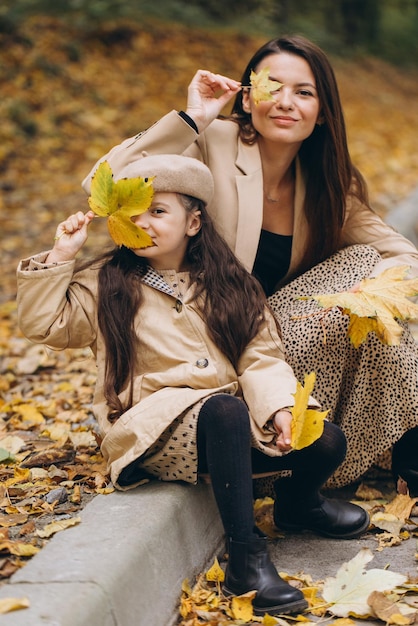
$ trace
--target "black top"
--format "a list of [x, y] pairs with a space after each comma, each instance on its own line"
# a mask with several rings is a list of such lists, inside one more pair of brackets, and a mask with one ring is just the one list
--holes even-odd
[[253, 271], [253, 275], [259, 280], [267, 296], [272, 295], [278, 282], [285, 276], [289, 268], [290, 262], [292, 243], [292, 235], [288, 236], [274, 233], [262, 229]]

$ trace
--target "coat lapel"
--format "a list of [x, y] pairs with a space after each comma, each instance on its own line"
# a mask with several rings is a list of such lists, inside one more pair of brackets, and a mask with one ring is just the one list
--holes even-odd
[[[257, 144], [251, 146], [238, 142], [238, 153], [235, 165], [242, 173], [236, 176], [236, 182], [239, 210], [235, 253], [248, 270], [252, 271], [256, 255], [262, 227], [263, 211], [263, 196], [262, 191], [263, 187], [262, 168], [259, 150]], [[307, 224], [303, 209], [305, 194], [305, 185], [299, 159], [296, 159], [295, 212], [293, 231], [293, 238], [291, 258], [288, 274], [292, 273], [301, 260], [306, 243], [307, 233]]]
[[307, 236], [307, 223], [303, 208], [305, 197], [305, 184], [299, 160], [297, 157], [296, 162], [296, 180], [295, 189], [294, 212], [293, 236], [291, 257], [289, 269], [287, 275], [291, 275], [300, 262], [302, 258], [305, 249]]
[[261, 161], [258, 146], [255, 144], [251, 146], [239, 142], [235, 166], [243, 173], [236, 176], [236, 182], [239, 210], [235, 253], [240, 260], [244, 264], [248, 271], [252, 270], [257, 251], [261, 231], [263, 214], [263, 202], [262, 189], [263, 185]]

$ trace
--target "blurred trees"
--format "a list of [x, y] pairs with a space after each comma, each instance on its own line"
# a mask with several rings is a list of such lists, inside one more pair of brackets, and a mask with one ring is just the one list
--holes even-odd
[[159, 17], [167, 21], [176, 21], [200, 27], [228, 28], [249, 34], [259, 34], [273, 37], [284, 32], [299, 32], [313, 39], [331, 51], [346, 55], [362, 52], [375, 54], [386, 60], [405, 65], [418, 65], [418, 0], [315, 0], [226, 0], [149, 0], [58, 0], [2, 0], [0, 8], [0, 31], [13, 31], [19, 22], [28, 15], [43, 13], [63, 17], [67, 16], [81, 29], [89, 29], [98, 22], [125, 17], [139, 22], [147, 16]]

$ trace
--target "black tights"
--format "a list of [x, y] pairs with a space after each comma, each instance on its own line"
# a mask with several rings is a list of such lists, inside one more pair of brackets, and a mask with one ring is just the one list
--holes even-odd
[[202, 473], [209, 473], [213, 490], [226, 535], [236, 540], [246, 541], [254, 535], [253, 490], [252, 473], [292, 469], [291, 485], [296, 499], [305, 501], [307, 506], [314, 506], [319, 499], [319, 490], [344, 459], [346, 451], [346, 440], [341, 430], [332, 423], [326, 422], [323, 434], [314, 444], [299, 451], [293, 451], [281, 457], [271, 457], [251, 447], [250, 421], [248, 411], [244, 403], [237, 397], [225, 394], [217, 394], [207, 400], [200, 411], [197, 430], [198, 470]]

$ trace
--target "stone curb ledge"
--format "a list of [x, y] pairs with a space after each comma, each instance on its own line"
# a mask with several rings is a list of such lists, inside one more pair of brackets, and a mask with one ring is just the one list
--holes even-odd
[[192, 583], [194, 576], [206, 567], [223, 544], [223, 531], [210, 485], [205, 484], [193, 485], [153, 482], [130, 491], [96, 496], [81, 513], [81, 523], [56, 534], [26, 566], [14, 574], [8, 583], [0, 589], [0, 597], [27, 597], [31, 607], [0, 616], [0, 626], [174, 626], [178, 619], [178, 604], [183, 580], [188, 577]]

